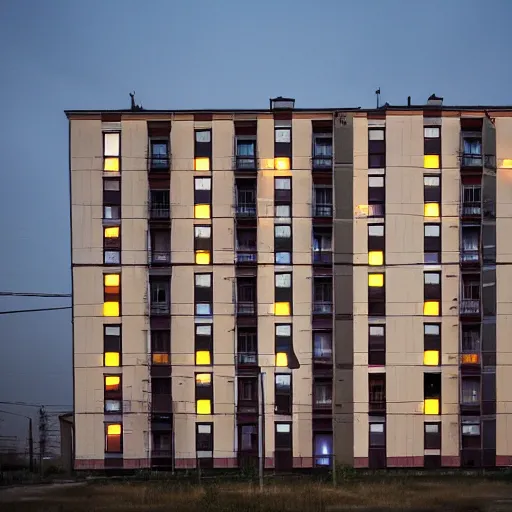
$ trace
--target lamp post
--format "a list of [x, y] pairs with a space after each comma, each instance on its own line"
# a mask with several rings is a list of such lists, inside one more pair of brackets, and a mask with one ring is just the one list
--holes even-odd
[[32, 418], [28, 416], [22, 414], [16, 413], [10, 411], [0, 410], [0, 413], [9, 414], [11, 415], [25, 418], [29, 420], [29, 432], [28, 436], [29, 444], [29, 456], [30, 458], [29, 463], [29, 467], [31, 473], [34, 469], [33, 465], [34, 463], [33, 442], [32, 423]]

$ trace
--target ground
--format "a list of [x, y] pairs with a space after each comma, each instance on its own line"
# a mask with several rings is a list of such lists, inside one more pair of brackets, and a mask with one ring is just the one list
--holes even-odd
[[408, 477], [391, 480], [359, 480], [343, 481], [335, 488], [327, 483], [311, 483], [305, 479], [290, 483], [266, 484], [264, 491], [260, 492], [257, 484], [227, 483], [187, 484], [161, 480], [153, 482], [116, 482], [60, 484], [20, 487], [0, 490], [0, 511], [5, 512], [99, 512], [154, 512], [158, 511], [187, 512], [279, 512], [283, 511], [320, 512], [341, 512], [351, 510], [363, 512], [406, 510], [413, 512], [442, 511], [459, 512], [499, 512], [512, 511], [512, 483], [503, 480], [495, 481], [478, 477], [461, 477], [415, 478]]

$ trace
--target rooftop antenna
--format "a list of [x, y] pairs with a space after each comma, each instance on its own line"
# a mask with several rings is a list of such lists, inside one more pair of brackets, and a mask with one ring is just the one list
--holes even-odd
[[375, 91], [377, 104], [377, 109], [379, 108], [380, 98], [381, 91], [380, 87]]
[[129, 93], [131, 100], [131, 110], [135, 110], [136, 109], [135, 98], [135, 91]]

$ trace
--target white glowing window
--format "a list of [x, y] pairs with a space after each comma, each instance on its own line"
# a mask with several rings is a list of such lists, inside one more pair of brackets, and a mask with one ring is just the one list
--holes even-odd
[[368, 134], [369, 140], [384, 140], [385, 130], [383, 129], [369, 129]]
[[211, 131], [209, 130], [199, 130], [195, 132], [195, 136], [196, 142], [203, 143], [209, 143], [211, 140]]
[[425, 424], [425, 433], [437, 434], [439, 431], [439, 425], [435, 424]]
[[384, 236], [384, 226], [382, 225], [375, 225], [369, 224], [368, 227], [368, 232], [369, 236]]
[[196, 334], [198, 335], [202, 335], [207, 336], [211, 335], [212, 329], [211, 325], [196, 325]]
[[105, 329], [105, 335], [110, 336], [119, 336], [120, 334], [120, 326], [106, 326]]
[[424, 130], [424, 137], [427, 138], [439, 138], [440, 136], [440, 131], [439, 127], [425, 127]]
[[438, 225], [425, 225], [424, 233], [426, 237], [439, 237], [440, 235], [440, 226]]
[[281, 433], [290, 433], [290, 424], [283, 424], [279, 423], [277, 424], [276, 425], [276, 432]]
[[195, 190], [211, 190], [211, 178], [196, 178], [194, 186], [195, 186]]
[[201, 424], [197, 426], [198, 430], [196, 431], [200, 434], [211, 434], [211, 425]]
[[440, 186], [440, 178], [436, 176], [425, 176], [424, 179], [424, 184], [425, 186], [436, 187]]
[[429, 335], [439, 335], [440, 333], [440, 326], [435, 324], [425, 324], [424, 327], [424, 334]]
[[104, 133], [104, 156], [115, 157], [120, 156], [120, 133], [116, 132], [108, 133]]
[[207, 288], [211, 286], [211, 274], [196, 274], [195, 277], [195, 285], [198, 287], [203, 287]]
[[276, 325], [276, 332], [275, 330], [276, 336], [291, 336], [291, 325]]
[[370, 326], [369, 331], [370, 336], [384, 336], [384, 326]]
[[368, 181], [368, 186], [371, 187], [384, 187], [384, 177], [380, 176], [369, 176]]
[[373, 433], [383, 433], [384, 431], [384, 425], [381, 423], [372, 423], [374, 424], [370, 424], [370, 432]]
[[278, 129], [276, 130], [275, 131], [275, 142], [282, 143], [289, 143], [291, 136], [290, 138], [291, 133], [290, 129]]
[[275, 277], [275, 286], [279, 288], [290, 288], [291, 286], [292, 278], [291, 274], [276, 274]]
[[278, 190], [290, 190], [291, 188], [291, 180], [288, 178], [279, 178], [275, 180], [275, 189]]
[[195, 238], [207, 238], [207, 239], [211, 237], [211, 227], [207, 226], [195, 226], [194, 230], [195, 232]]
[[427, 284], [431, 284], [436, 285], [440, 283], [440, 277], [439, 273], [425, 273], [424, 276], [424, 283]]
[[279, 226], [275, 226], [275, 237], [278, 238], [290, 238], [291, 236], [291, 227], [288, 225], [277, 225]]

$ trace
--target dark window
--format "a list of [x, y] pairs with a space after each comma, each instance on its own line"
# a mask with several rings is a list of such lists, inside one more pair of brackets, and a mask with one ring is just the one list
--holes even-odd
[[385, 427], [385, 423], [369, 423], [369, 443], [370, 447], [386, 447]]
[[152, 363], [155, 364], [170, 364], [170, 331], [166, 330], [152, 330], [151, 333], [151, 341]]
[[151, 230], [151, 260], [153, 264], [161, 264], [170, 263], [170, 230]]
[[368, 176], [368, 200], [370, 204], [380, 204], [385, 202], [385, 189], [384, 176]]
[[152, 280], [150, 283], [151, 300], [150, 305], [151, 315], [164, 315], [169, 314], [170, 310], [170, 303], [169, 290], [170, 288], [168, 280]]
[[368, 131], [368, 169], [376, 168], [380, 169], [386, 167], [386, 151], [385, 128], [370, 128]]
[[480, 377], [463, 377], [461, 383], [461, 404], [471, 406], [479, 406], [481, 399], [481, 392]]
[[313, 333], [313, 355], [315, 362], [332, 362], [332, 331], [318, 331]]
[[239, 364], [257, 365], [257, 332], [251, 328], [239, 328], [237, 331], [237, 355]]
[[441, 233], [440, 224], [424, 224], [424, 264], [437, 264], [441, 263]]
[[151, 218], [156, 219], [168, 219], [170, 215], [170, 194], [169, 190], [150, 190], [150, 214]]
[[213, 458], [213, 423], [196, 423], [196, 455], [198, 459], [209, 458]]
[[212, 279], [212, 273], [206, 273], [204, 274], [195, 274], [195, 289], [194, 293], [195, 309], [195, 315], [200, 316], [211, 316], [213, 313], [213, 302]]
[[291, 178], [287, 177], [275, 177], [274, 180], [274, 200], [275, 204], [286, 204], [291, 205], [292, 199], [292, 191]]
[[482, 142], [481, 138], [477, 137], [463, 137], [463, 158], [462, 165], [465, 167], [482, 167]]
[[332, 409], [332, 380], [328, 379], [315, 379], [313, 387], [313, 402], [314, 408], [319, 409]]
[[155, 171], [160, 170], [169, 170], [169, 144], [167, 140], [151, 140], [150, 143], [151, 156], [150, 163], [150, 169]]
[[332, 134], [313, 134], [313, 169], [330, 169], [332, 165], [332, 158], [333, 154], [332, 149], [333, 148], [332, 141]]
[[292, 423], [287, 423], [275, 422], [275, 447], [276, 451], [292, 451]]
[[122, 414], [122, 379], [121, 375], [109, 374], [111, 375], [104, 375], [104, 409], [105, 413]]
[[292, 137], [291, 120], [274, 120], [274, 130], [275, 128], [274, 138], [275, 142], [274, 147], [274, 152], [275, 158], [288, 157], [291, 161], [292, 153]]
[[207, 252], [211, 255], [212, 247], [212, 229], [210, 225], [206, 225], [202, 226], [198, 225], [194, 225], [194, 250], [196, 254], [196, 263], [198, 263], [197, 255]]
[[120, 205], [104, 205], [103, 219], [106, 221], [116, 221], [121, 219], [121, 209]]
[[441, 325], [436, 323], [424, 323], [424, 351], [441, 351]]
[[424, 301], [441, 301], [441, 272], [424, 272]]
[[255, 277], [241, 277], [237, 279], [237, 314], [242, 315], [256, 315], [256, 292], [257, 286]]
[[480, 329], [479, 325], [467, 325], [461, 324], [461, 363], [466, 364], [479, 364], [481, 361], [481, 344]]
[[106, 205], [121, 205], [121, 187], [119, 178], [103, 178], [103, 203]]
[[292, 287], [292, 273], [275, 273], [275, 292], [276, 314], [287, 314], [285, 313], [279, 312], [280, 308], [279, 304], [288, 304], [288, 308], [284, 307], [282, 308], [289, 310], [288, 315], [292, 315], [292, 300], [293, 296]]
[[292, 263], [292, 233], [290, 225], [274, 225], [274, 250], [275, 262], [276, 264], [287, 265]]
[[194, 154], [195, 158], [206, 158], [210, 159], [211, 164], [212, 150], [212, 129], [195, 129], [195, 135]]
[[385, 365], [386, 355], [386, 348], [385, 325], [369, 325], [368, 352], [368, 364], [374, 366], [381, 366]]
[[313, 216], [316, 217], [332, 217], [333, 213], [333, 201], [332, 188], [325, 186], [314, 186], [314, 193]]
[[441, 194], [440, 177], [439, 175], [436, 176], [424, 176], [424, 203], [437, 203], [440, 209], [441, 198]]
[[275, 414], [292, 414], [292, 379], [291, 374], [275, 374]]
[[368, 224], [368, 251], [382, 251], [384, 254], [385, 248], [385, 229], [383, 224]]
[[236, 211], [237, 215], [245, 217], [252, 217], [256, 216], [256, 181], [250, 180], [246, 179], [240, 180], [236, 183]]
[[385, 316], [386, 310], [385, 281], [385, 275], [381, 273], [370, 273], [368, 276], [368, 316]]
[[256, 169], [256, 140], [248, 137], [253, 137], [251, 136], [236, 136], [236, 149], [237, 165], [237, 169]]
[[424, 410], [425, 414], [441, 414], [441, 373], [424, 373], [424, 400], [425, 398]]
[[[441, 130], [440, 126], [424, 126], [424, 155], [437, 155], [440, 161], [441, 149]], [[441, 164], [439, 161], [439, 168], [441, 168]]]
[[441, 450], [441, 422], [436, 422], [434, 423], [424, 423], [424, 450]]
[[332, 261], [332, 236], [330, 228], [315, 228], [313, 235], [313, 264], [330, 264]]
[[470, 216], [481, 216], [482, 198], [482, 192], [481, 185], [472, 185], [468, 184], [463, 186], [462, 191], [462, 211], [463, 215]]
[[202, 178], [196, 177], [194, 179], [194, 205], [211, 205], [211, 178], [207, 177]]
[[386, 374], [368, 374], [369, 390], [369, 412], [381, 414], [386, 410]]
[[313, 285], [313, 314], [332, 314], [333, 310], [333, 302], [332, 277], [315, 277]]
[[246, 451], [253, 452], [258, 449], [258, 431], [256, 425], [239, 425], [239, 436], [240, 440], [239, 443], [241, 451]]
[[213, 349], [212, 324], [195, 324], [195, 365], [213, 365]]
[[276, 366], [286, 367], [289, 363], [289, 359], [292, 351], [292, 339], [291, 324], [275, 324], [275, 344], [276, 362]]
[[246, 229], [238, 228], [236, 232], [236, 254], [237, 262], [244, 263], [256, 262], [257, 258], [257, 230], [250, 228]]
[[104, 366], [108, 367], [111, 366], [122, 366], [122, 355], [121, 332], [121, 325], [107, 324], [109, 325], [104, 325]]
[[240, 377], [238, 380], [238, 398], [239, 402], [248, 402], [246, 401], [254, 402], [258, 400], [258, 377]]

